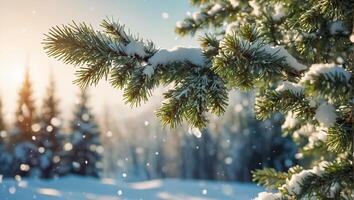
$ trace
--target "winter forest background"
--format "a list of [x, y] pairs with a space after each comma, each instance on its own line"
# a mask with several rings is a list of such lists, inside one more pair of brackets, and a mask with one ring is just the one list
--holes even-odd
[[59, 108], [60, 100], [56, 93], [56, 85], [53, 80], [49, 82], [46, 94], [40, 107], [36, 107], [33, 95], [32, 81], [28, 71], [25, 71], [23, 85], [19, 88], [18, 105], [15, 114], [15, 123], [10, 124], [1, 116], [1, 146], [2, 150], [0, 158], [2, 177], [17, 177], [36, 176], [42, 178], [52, 178], [72, 174], [97, 177], [113, 177], [124, 180], [134, 181], [171, 177], [177, 178], [240, 181], [251, 182], [251, 171], [265, 167], [271, 167], [280, 170], [285, 170], [296, 163], [295, 156], [296, 148], [290, 138], [283, 138], [280, 125], [284, 119], [281, 115], [275, 116], [270, 120], [262, 122], [255, 119], [252, 113], [252, 94], [234, 92], [231, 97], [230, 109], [222, 119], [214, 119], [206, 129], [201, 131], [189, 128], [185, 126], [175, 129], [164, 128], [153, 116], [148, 116], [142, 113], [140, 117], [130, 118], [120, 121], [112, 118], [108, 109], [103, 113], [101, 119], [96, 119], [89, 106], [90, 96], [88, 91], [79, 91], [77, 103], [73, 103], [73, 113], [71, 119], [62, 119]]
[[[252, 93], [233, 92], [227, 113], [221, 118], [215, 118], [202, 133], [190, 129], [187, 124], [176, 129], [164, 128], [153, 113], [159, 103], [159, 96], [139, 112], [125, 108], [112, 109], [112, 102], [120, 101], [118, 96], [111, 96], [109, 91], [105, 102], [97, 106], [96, 101], [98, 89], [92, 88], [84, 93], [80, 92], [77, 86], [67, 86], [63, 89], [62, 83], [66, 78], [61, 74], [70, 74], [52, 65], [57, 65], [52, 59], [49, 64], [45, 61], [40, 62], [36, 59], [42, 51], [27, 41], [23, 45], [37, 50], [23, 53], [22, 47], [15, 48], [17, 44], [8, 45], [9, 51], [16, 51], [23, 59], [21, 64], [6, 52], [2, 52], [2, 86], [1, 96], [2, 102], [1, 123], [1, 173], [3, 177], [36, 176], [43, 178], [51, 178], [72, 173], [82, 175], [106, 177], [116, 177], [123, 180], [142, 180], [171, 177], [194, 179], [203, 179], [251, 182], [251, 171], [263, 167], [274, 167], [279, 170], [284, 170], [296, 163], [295, 156], [296, 148], [289, 138], [283, 138], [280, 126], [284, 120], [282, 116], [278, 115], [269, 120], [263, 122], [255, 120], [252, 110], [254, 97]], [[18, 19], [29, 15], [39, 24], [44, 23], [37, 16], [43, 14], [50, 5], [33, 3], [33, 5], [21, 4], [22, 14], [18, 14]], [[184, 13], [174, 13], [171, 9], [171, 4], [176, 4], [170, 2], [158, 9], [167, 9], [155, 14], [162, 23], [174, 24], [173, 18]], [[89, 13], [95, 17], [94, 10], [101, 9], [104, 15], [108, 15], [106, 5], [93, 1], [86, 5], [79, 2], [73, 6], [85, 5]], [[135, 6], [143, 2], [137, 9], [153, 6], [159, 2], [138, 1], [117, 6], [118, 12], [124, 6]], [[36, 30], [25, 24], [19, 34], [35, 35]], [[2, 29], [2, 42], [7, 36], [13, 25], [8, 30]], [[15, 3], [4, 2], [1, 4], [10, 9]], [[89, 140], [81, 141], [82, 134], [90, 134]], [[186, 6], [188, 2], [176, 3], [180, 9]], [[2, 20], [11, 15], [3, 11]], [[129, 112], [138, 112], [130, 117], [124, 117]], [[8, 22], [2, 21], [1, 25], [5, 26]], [[10, 82], [12, 91], [7, 90]], [[95, 112], [90, 108], [93, 103]], [[6, 78], [6, 73], [13, 77]], [[110, 2], [114, 5], [118, 2]], [[62, 7], [68, 7], [63, 3]], [[57, 15], [53, 15], [54, 21]]]
[[35, 199], [65, 199], [69, 200], [96, 199], [108, 200], [117, 199], [203, 200], [222, 199], [292, 200], [299, 199], [353, 199], [353, 81], [352, 77], [354, 56], [353, 13], [354, 2], [333, 0], [309, 1], [302, 1], [278, 0], [195, 0], [185, 1], [163, 0], [109, 0], [17, 1], [1, 0], [0, 5], [0, 200]]

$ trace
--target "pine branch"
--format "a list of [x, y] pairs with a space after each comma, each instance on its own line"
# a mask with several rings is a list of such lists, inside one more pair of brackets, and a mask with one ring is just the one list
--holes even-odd
[[[182, 48], [171, 50], [160, 49], [156, 50], [153, 43], [144, 41], [126, 32], [123, 26], [118, 23], [108, 20], [104, 20], [102, 24], [105, 33], [94, 31], [92, 27], [83, 23], [53, 28], [46, 36], [44, 47], [48, 54], [68, 64], [72, 64], [81, 67], [76, 71], [77, 78], [75, 82], [84, 87], [91, 85], [95, 85], [102, 79], [109, 79], [111, 84], [115, 87], [124, 89], [124, 100], [133, 106], [137, 106], [148, 100], [152, 93], [153, 89], [160, 85], [164, 85], [176, 83], [176, 88], [166, 94], [166, 103], [162, 107], [157, 114], [161, 117], [164, 123], [174, 126], [177, 125], [172, 121], [176, 116], [171, 116], [170, 111], [176, 111], [178, 118], [178, 124], [184, 120], [189, 122], [192, 126], [201, 127], [206, 126], [207, 120], [206, 116], [208, 112], [214, 113], [219, 115], [224, 112], [227, 102], [227, 90], [219, 76], [214, 73], [210, 68], [211, 55], [206, 55], [210, 59], [204, 59], [202, 51], [194, 48]], [[215, 38], [210, 37], [204, 40], [216, 45], [217, 42]], [[188, 96], [181, 101], [176, 97], [184, 96], [185, 90], [189, 91]], [[184, 105], [180, 107], [180, 102]]]
[[[341, 198], [341, 194], [343, 190], [347, 187], [349, 188], [353, 188], [353, 182], [354, 182], [352, 170], [352, 165], [348, 162], [343, 163], [332, 163], [325, 167], [325, 171], [320, 175], [316, 174], [312, 174], [303, 179], [301, 185], [301, 193], [297, 194], [296, 198], [300, 199], [313, 198], [313, 197], [329, 199], [337, 199]], [[338, 188], [333, 188], [337, 184]]]
[[273, 91], [269, 90], [262, 94], [257, 95], [255, 109], [257, 119], [263, 119], [263, 120], [268, 118], [276, 112], [280, 112], [284, 114], [291, 112], [296, 113], [298, 119], [302, 119], [307, 121], [311, 121], [315, 114], [315, 108], [311, 107], [309, 100], [307, 100], [303, 92], [294, 92], [290, 90], [278, 91]]
[[287, 177], [287, 173], [282, 172], [278, 172], [274, 169], [270, 168], [266, 168], [262, 169], [259, 169], [255, 171], [252, 172], [252, 181], [256, 182], [264, 187], [271, 190], [272, 189], [276, 189], [282, 185], [285, 184]]

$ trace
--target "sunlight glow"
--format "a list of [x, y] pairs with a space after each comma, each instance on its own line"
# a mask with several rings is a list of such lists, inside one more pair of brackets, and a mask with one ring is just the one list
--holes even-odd
[[18, 62], [18, 64], [11, 63], [13, 67], [9, 68], [1, 69], [0, 78], [3, 83], [2, 85], [3, 89], [15, 89], [19, 87], [19, 86], [22, 82], [24, 78], [25, 67], [23, 66], [23, 62], [21, 65], [21, 62]]

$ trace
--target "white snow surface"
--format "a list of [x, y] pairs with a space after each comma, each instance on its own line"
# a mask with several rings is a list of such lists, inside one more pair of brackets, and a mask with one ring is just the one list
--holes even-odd
[[249, 200], [256, 196], [263, 189], [253, 184], [229, 183], [225, 182], [201, 181], [170, 179], [145, 181], [143, 182], [127, 183], [111, 179], [99, 179], [72, 176], [51, 180], [25, 179], [18, 181], [11, 179], [4, 179], [0, 187], [0, 200], [29, 200], [33, 199], [40, 200], [233, 200], [237, 199], [244, 200]]
[[153, 67], [157, 66], [158, 65], [166, 65], [175, 62], [179, 62], [188, 61], [193, 64], [196, 65], [201, 66], [204, 64], [204, 60], [203, 56], [202, 51], [200, 48], [188, 47], [176, 47], [169, 50], [165, 49], [161, 49], [152, 56], [148, 61]]
[[315, 119], [319, 122], [321, 126], [326, 127], [331, 127], [335, 124], [337, 116], [335, 108], [333, 105], [326, 103], [322, 103], [316, 110]]

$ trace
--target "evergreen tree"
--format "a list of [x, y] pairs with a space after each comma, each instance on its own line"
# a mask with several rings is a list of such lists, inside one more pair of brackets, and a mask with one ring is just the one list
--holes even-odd
[[3, 110], [3, 106], [2, 99], [0, 99], [0, 129], [1, 131], [6, 130], [5, 119], [4, 121]]
[[38, 149], [36, 144], [36, 140], [37, 134], [40, 128], [36, 118], [34, 101], [32, 95], [32, 84], [30, 80], [29, 69], [27, 68], [24, 76], [24, 80], [21, 88], [19, 92], [19, 97], [17, 109], [15, 116], [16, 117], [15, 126], [14, 130], [11, 131], [10, 136], [10, 142], [14, 154], [15, 160], [14, 166], [12, 168], [13, 170], [12, 175], [18, 175], [25, 176], [30, 174], [30, 172], [34, 172], [34, 168], [38, 165]]
[[36, 140], [38, 148], [40, 155], [39, 163], [39, 167], [41, 171], [41, 176], [44, 178], [48, 178], [53, 177], [56, 173], [60, 160], [60, 156], [62, 153], [63, 149], [62, 149], [64, 137], [60, 131], [61, 123], [59, 116], [58, 104], [58, 100], [55, 95], [55, 85], [52, 75], [51, 77], [50, 83], [45, 95], [42, 108], [40, 117], [39, 122], [41, 129]]
[[176, 32], [181, 35], [193, 34], [213, 26], [215, 34], [208, 34], [201, 38], [201, 48], [176, 48], [169, 50], [156, 48], [151, 41], [145, 41], [130, 34], [121, 24], [105, 19], [102, 24], [103, 32], [98, 32], [84, 23], [53, 28], [47, 36], [45, 47], [48, 54], [71, 64], [80, 66], [77, 82], [83, 86], [97, 84], [100, 79], [110, 77], [110, 81], [114, 87], [123, 88], [126, 101], [134, 105], [147, 100], [153, 89], [160, 85], [174, 83], [174, 87], [165, 93], [165, 100], [157, 113], [164, 124], [169, 124], [173, 127], [185, 120], [194, 127], [205, 127], [208, 121], [206, 114], [210, 112], [218, 115], [224, 113], [227, 103], [227, 95], [230, 89], [256, 90], [255, 112], [258, 119], [267, 119], [277, 112], [288, 115], [282, 128], [294, 137], [304, 137], [309, 143], [303, 149], [310, 152], [320, 148], [323, 156], [314, 161], [310, 169], [304, 169], [298, 166], [292, 168], [286, 172], [278, 172], [272, 168], [255, 172], [254, 179], [264, 186], [277, 190], [277, 193], [260, 193], [257, 199], [352, 199], [354, 186], [353, 173], [353, 77], [353, 20], [354, 2], [350, 0], [323, 0], [319, 1], [281, 0], [254, 0], [250, 1], [224, 0], [192, 0], [191, 4], [200, 8], [196, 13], [177, 23]]
[[101, 166], [100, 165], [101, 155], [103, 148], [100, 143], [100, 135], [99, 128], [95, 121], [94, 117], [91, 112], [87, 104], [88, 96], [86, 91], [82, 91], [80, 94], [79, 102], [77, 103], [74, 114], [74, 118], [71, 123], [71, 131], [70, 142], [72, 145], [72, 149], [68, 152], [72, 163], [72, 167], [71, 172], [78, 175], [98, 177], [100, 170]]
[[1, 98], [0, 100], [0, 175], [7, 176], [9, 175], [11, 167], [13, 160], [13, 158], [8, 150], [7, 145], [8, 147], [8, 134], [6, 128], [5, 122], [3, 114], [3, 106]]
[[265, 167], [273, 167], [279, 170], [287, 170], [295, 161], [296, 146], [289, 137], [282, 137], [280, 122], [283, 118], [278, 114], [268, 120], [262, 121], [256, 120], [252, 112], [253, 108], [253, 94], [238, 92], [230, 94], [230, 107], [225, 113], [224, 117], [211, 124], [211, 130], [217, 133], [217, 137], [219, 148], [219, 154], [218, 159], [220, 164], [219, 168], [220, 178], [222, 179], [242, 181], [250, 181], [252, 177], [251, 171]]

